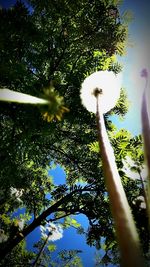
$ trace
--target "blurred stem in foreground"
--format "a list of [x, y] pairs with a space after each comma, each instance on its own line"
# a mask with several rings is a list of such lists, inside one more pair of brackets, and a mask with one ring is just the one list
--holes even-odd
[[97, 99], [97, 111], [96, 115], [98, 131], [99, 146], [100, 148], [103, 166], [104, 175], [107, 189], [109, 194], [110, 202], [111, 209], [115, 224], [116, 233], [121, 254], [121, 266], [127, 267], [131, 267], [135, 266], [137, 267], [141, 267], [145, 266], [141, 251], [140, 243], [137, 231], [133, 217], [123, 188], [116, 164], [115, 159], [114, 153], [109, 141], [105, 125], [104, 120], [103, 114], [100, 108], [101, 106], [101, 95], [102, 94], [98, 93], [94, 95]]
[[63, 98], [57, 94], [53, 87], [51, 87], [44, 90], [44, 98], [40, 98], [19, 92], [13, 91], [6, 88], [2, 89], [0, 89], [0, 101], [9, 102], [13, 102], [21, 104], [30, 104], [34, 105], [41, 106], [41, 111], [43, 119], [49, 122], [50, 122], [55, 118], [60, 121], [61, 120], [64, 113], [69, 111], [69, 109], [64, 106], [63, 103]]
[[80, 96], [83, 104], [88, 110], [94, 112], [96, 116], [98, 132], [98, 138], [101, 157], [106, 187], [109, 195], [110, 201], [110, 205], [114, 221], [117, 238], [121, 256], [121, 266], [126, 267], [144, 267], [145, 265], [142, 253], [138, 234], [132, 213], [129, 205], [127, 199], [116, 164], [114, 152], [110, 143], [107, 133], [104, 120], [104, 114], [111, 110], [115, 106], [120, 95], [121, 81], [122, 79], [120, 75], [116, 76], [113, 72], [105, 71], [100, 71], [92, 74], [83, 81], [81, 88], [81, 92]]
[[32, 104], [39, 105], [37, 104], [44, 105], [49, 104], [49, 101], [41, 98], [36, 97], [26, 94], [14, 91], [7, 89], [0, 89], [0, 101], [11, 102], [13, 102], [25, 104]]
[[143, 94], [142, 103], [141, 113], [142, 125], [142, 130], [144, 143], [144, 147], [145, 159], [147, 164], [148, 170], [147, 192], [148, 206], [149, 227], [150, 229], [150, 120], [148, 110], [148, 73], [146, 69], [143, 69], [140, 75], [146, 79], [146, 82]]

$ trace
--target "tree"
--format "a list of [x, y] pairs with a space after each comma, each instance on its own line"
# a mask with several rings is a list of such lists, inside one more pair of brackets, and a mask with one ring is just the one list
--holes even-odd
[[26, 247], [25, 241], [23, 241], [17, 246], [15, 248], [12, 252], [8, 253], [7, 257], [2, 261], [1, 262], [0, 266], [16, 267], [17, 266], [19, 267], [24, 266], [26, 267], [30, 265], [30, 263], [34, 257], [34, 253], [32, 252], [27, 251], [25, 247]]
[[[62, 224], [65, 228], [67, 217], [81, 213], [86, 215], [89, 221], [89, 229], [87, 235], [87, 243], [98, 248], [102, 245], [100, 237], [105, 237], [106, 254], [118, 255], [117, 247], [115, 241], [113, 226], [101, 165], [96, 149], [96, 142], [97, 138], [95, 117], [84, 109], [80, 103], [79, 92], [82, 80], [94, 71], [107, 69], [119, 72], [121, 68], [116, 61], [116, 54], [123, 54], [127, 36], [127, 25], [124, 19], [120, 16], [118, 7], [119, 1], [70, 1], [62, 0], [50, 2], [29, 0], [30, 10], [19, 0], [12, 9], [1, 9], [0, 23], [1, 27], [0, 33], [1, 37], [1, 61], [0, 66], [1, 76], [0, 85], [16, 91], [30, 94], [39, 97], [44, 96], [44, 90], [52, 86], [59, 95], [63, 97], [65, 106], [70, 110], [63, 115], [63, 119], [59, 121], [55, 118], [49, 123], [49, 113], [37, 106], [2, 103], [0, 108], [1, 138], [1, 159], [2, 169], [0, 177], [1, 185], [0, 193], [1, 207], [1, 228], [9, 238], [1, 244], [2, 256], [12, 250], [15, 256], [15, 250], [26, 236], [37, 227], [46, 224], [49, 217], [51, 222], [56, 222], [63, 218]], [[132, 137], [126, 132], [121, 130], [116, 133], [114, 126], [109, 120], [109, 116], [112, 112], [123, 116], [127, 111], [127, 106], [125, 100], [125, 93], [122, 93], [116, 108], [105, 116], [106, 123], [115, 151], [118, 167], [131, 205], [139, 194], [143, 194], [138, 182], [130, 180], [122, 170], [123, 166], [122, 160], [133, 151], [137, 145]], [[56, 187], [48, 173], [49, 165], [51, 161], [62, 166], [66, 173], [66, 184]], [[25, 226], [22, 230], [18, 230], [13, 234], [14, 221], [12, 220], [14, 211], [20, 207], [26, 207]], [[146, 218], [146, 213], [135, 205], [132, 206], [136, 218]], [[147, 222], [143, 231], [143, 225], [138, 224], [139, 230], [147, 237]], [[107, 262], [115, 260], [115, 257], [107, 257]], [[33, 216], [33, 221], [29, 224], [29, 214]], [[149, 248], [144, 247], [145, 254]], [[13, 190], [17, 190], [17, 197]], [[46, 197], [49, 192], [50, 198]], [[82, 185], [77, 184], [82, 181]]]
[[36, 258], [32, 265], [33, 267], [36, 266], [49, 266], [53, 267], [58, 266], [65, 266], [69, 267], [74, 266], [82, 267], [82, 263], [80, 257], [77, 255], [83, 251], [77, 250], [64, 250], [60, 251], [54, 259], [52, 257], [53, 254], [51, 253], [54, 252], [56, 250], [56, 246], [55, 245], [51, 243], [46, 247], [45, 244], [46, 239], [42, 245], [42, 240], [37, 243], [39, 244], [35, 244], [36, 248], [40, 248]]

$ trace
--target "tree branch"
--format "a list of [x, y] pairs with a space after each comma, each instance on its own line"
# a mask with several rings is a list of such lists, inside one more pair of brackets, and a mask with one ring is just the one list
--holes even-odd
[[62, 204], [63, 204], [69, 200], [73, 195], [79, 191], [80, 190], [75, 190], [70, 193], [62, 198], [46, 210], [29, 225], [24, 229], [23, 230], [23, 231], [18, 233], [13, 239], [10, 239], [4, 243], [1, 247], [1, 255], [0, 260], [4, 259], [7, 254], [11, 252], [13, 248], [19, 244], [24, 238], [39, 226], [40, 226], [43, 221], [46, 220], [46, 216], [47, 217], [51, 214], [57, 211], [57, 208]]

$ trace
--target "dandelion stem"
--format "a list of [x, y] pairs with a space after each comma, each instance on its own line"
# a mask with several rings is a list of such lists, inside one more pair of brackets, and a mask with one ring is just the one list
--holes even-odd
[[42, 254], [44, 250], [46, 245], [47, 245], [49, 238], [49, 236], [52, 234], [49, 232], [46, 239], [45, 239], [43, 244], [34, 262], [33, 263], [32, 267], [36, 267], [38, 263], [38, 261], [39, 261]]
[[147, 163], [148, 171], [148, 178], [147, 195], [147, 209], [149, 220], [149, 227], [150, 225], [150, 124], [148, 112], [148, 105], [146, 97], [146, 93], [148, 82], [148, 74], [144, 75], [146, 76], [142, 75], [142, 76], [146, 78], [145, 88], [144, 89], [142, 101], [141, 117], [142, 123], [142, 129], [144, 144], [145, 159]]
[[13, 102], [27, 104], [33, 104], [37, 105], [40, 104], [44, 105], [49, 103], [49, 101], [41, 98], [36, 97], [26, 94], [14, 91], [7, 89], [0, 89], [0, 101], [9, 102]]
[[133, 217], [131, 212], [121, 180], [118, 172], [114, 154], [113, 150], [109, 141], [105, 125], [103, 114], [100, 109], [101, 103], [101, 96], [99, 93], [96, 98], [97, 98], [97, 110], [96, 117], [97, 121], [98, 133], [99, 145], [102, 158], [104, 176], [107, 189], [109, 194], [110, 202], [111, 209], [115, 224], [116, 233], [120, 250], [121, 256], [121, 266], [126, 267], [131, 267], [135, 266], [137, 267], [141, 267], [145, 266], [144, 261], [141, 254], [140, 244], [138, 235]]

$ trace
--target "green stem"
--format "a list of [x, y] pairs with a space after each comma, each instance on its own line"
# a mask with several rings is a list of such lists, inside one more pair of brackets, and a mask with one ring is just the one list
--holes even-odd
[[116, 233], [120, 250], [121, 256], [121, 265], [125, 267], [141, 267], [145, 266], [144, 261], [141, 254], [140, 244], [138, 235], [133, 217], [125, 194], [118, 171], [113, 150], [110, 144], [107, 133], [102, 112], [101, 113], [100, 107], [101, 95], [99, 94], [95, 97], [97, 97], [97, 112], [96, 114], [98, 131], [98, 135], [100, 151], [102, 157], [103, 169], [106, 185], [109, 194], [110, 202], [111, 209], [115, 224]]

